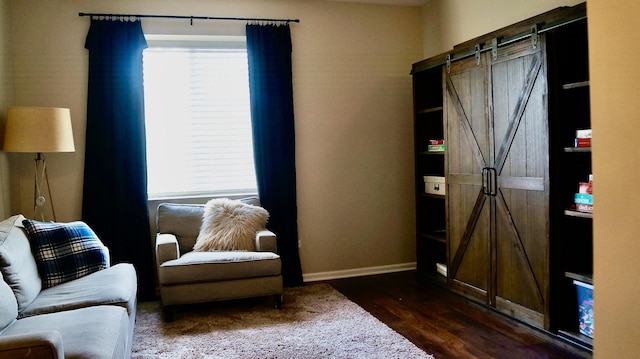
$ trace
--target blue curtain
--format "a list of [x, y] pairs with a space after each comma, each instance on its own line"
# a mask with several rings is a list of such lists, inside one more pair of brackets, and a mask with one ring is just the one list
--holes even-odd
[[89, 51], [89, 68], [87, 118], [82, 217], [110, 249], [112, 263], [129, 262], [136, 267], [139, 279], [138, 294], [141, 299], [154, 297], [154, 279], [147, 198], [146, 153], [142, 64], [142, 52], [147, 46], [140, 22], [98, 20], [92, 19], [85, 46]]
[[251, 112], [253, 133], [254, 153], [259, 195], [261, 203], [270, 214], [268, 227], [277, 234], [279, 254], [281, 255], [283, 280], [285, 286], [295, 286], [303, 284], [298, 245], [295, 155], [295, 142], [291, 53], [292, 47], [289, 25], [247, 25], [246, 29], [249, 70]]

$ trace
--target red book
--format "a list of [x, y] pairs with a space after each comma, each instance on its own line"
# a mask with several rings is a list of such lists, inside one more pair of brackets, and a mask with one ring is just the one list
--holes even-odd
[[585, 194], [593, 194], [592, 187], [592, 183], [590, 182], [580, 182], [578, 187], [578, 193]]
[[591, 147], [591, 138], [576, 138], [575, 141], [575, 147]]

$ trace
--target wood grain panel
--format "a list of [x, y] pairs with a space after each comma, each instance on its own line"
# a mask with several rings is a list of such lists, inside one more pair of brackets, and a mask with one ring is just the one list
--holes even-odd
[[473, 58], [456, 63], [446, 75], [446, 89], [447, 157], [447, 164], [449, 239], [449, 276], [453, 282], [454, 288], [461, 292], [489, 302], [488, 294], [490, 282], [490, 207], [481, 191], [482, 180], [480, 174], [489, 162], [491, 157], [487, 110], [487, 73], [484, 59], [479, 66]]
[[500, 61], [492, 65], [492, 77], [496, 147], [500, 149], [496, 159], [496, 166], [505, 183], [498, 182], [499, 191], [496, 223], [497, 269], [496, 296], [504, 303], [513, 303], [513, 305], [500, 305], [498, 309], [537, 326], [542, 326], [548, 295], [548, 190], [545, 186], [548, 166], [548, 135], [545, 97], [546, 87], [543, 58], [540, 49], [524, 50], [521, 44], [516, 44], [513, 49], [504, 49], [509, 54], [502, 57]]

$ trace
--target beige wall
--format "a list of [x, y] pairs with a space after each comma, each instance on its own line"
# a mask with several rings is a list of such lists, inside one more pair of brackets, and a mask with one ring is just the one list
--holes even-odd
[[640, 351], [640, 325], [640, 310], [638, 306], [640, 287], [637, 282], [640, 277], [640, 208], [640, 193], [633, 188], [634, 184], [640, 183], [640, 148], [632, 139], [640, 127], [640, 103], [637, 98], [640, 91], [640, 70], [638, 66], [640, 35], [638, 20], [640, 16], [640, 3], [636, 0], [619, 0], [614, 3], [603, 0], [590, 0], [588, 4], [590, 43], [590, 65], [592, 124], [594, 136], [593, 149], [594, 195], [598, 203], [594, 218], [594, 249], [595, 283], [594, 296], [596, 332], [595, 345], [595, 358], [637, 358]]
[[[0, 148], [2, 147], [4, 132], [6, 109], [13, 101], [13, 76], [12, 72], [11, 39], [9, 5], [9, 1], [0, 0], [0, 40]], [[9, 216], [11, 212], [10, 205], [10, 195], [11, 191], [10, 187], [9, 164], [8, 156], [4, 152], [0, 152], [0, 220]]]
[[[74, 220], [80, 217], [84, 153], [88, 55], [83, 46], [90, 19], [78, 17], [78, 12], [104, 12], [290, 18], [300, 18], [300, 24], [292, 24], [294, 93], [296, 123], [299, 226], [302, 265], [305, 275], [362, 268], [411, 264], [415, 259], [413, 184], [411, 64], [422, 59], [421, 12], [419, 7], [391, 6], [304, 0], [222, 0], [213, 2], [204, 0], [170, 1], [10, 0], [15, 68], [15, 104], [70, 107], [77, 150], [73, 153], [49, 154], [47, 161], [58, 221]], [[144, 19], [143, 24], [146, 33], [180, 33], [233, 34], [242, 32], [245, 24], [236, 22], [195, 22], [193, 27], [186, 21]], [[30, 154], [8, 154], [12, 161], [12, 211], [30, 213], [32, 192], [32, 163]]]
[[451, 50], [454, 45], [458, 44], [517, 22], [532, 17], [561, 6], [572, 6], [584, 2], [583, 0], [455, 0], [429, 0], [423, 9], [425, 34], [423, 42], [425, 58]]

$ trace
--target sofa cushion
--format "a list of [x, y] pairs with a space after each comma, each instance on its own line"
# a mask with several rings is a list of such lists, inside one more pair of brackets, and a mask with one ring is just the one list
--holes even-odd
[[108, 268], [91, 274], [76, 280], [64, 283], [54, 287], [43, 289], [39, 296], [19, 316], [24, 317], [78, 308], [108, 304], [124, 307], [130, 315], [135, 316], [137, 285], [136, 273], [134, 267], [127, 263], [120, 263]]
[[269, 215], [267, 211], [261, 207], [248, 204], [238, 200], [232, 200], [225, 198], [219, 198], [208, 201], [205, 206], [202, 224], [200, 230], [194, 249], [196, 251], [232, 251], [236, 250], [247, 251], [255, 251], [255, 237], [257, 232], [265, 228]]
[[261, 277], [281, 275], [281, 259], [277, 254], [270, 252], [247, 252], [233, 251], [197, 252], [193, 251], [185, 254], [177, 259], [164, 262], [158, 269], [159, 280], [164, 285], [231, 280], [241, 278]]
[[32, 251], [36, 260], [44, 288], [52, 287], [87, 275], [109, 267], [109, 257], [108, 250], [102, 243], [90, 227], [83, 222], [79, 221], [67, 223], [41, 222], [25, 219], [23, 223], [31, 241]]
[[21, 222], [25, 219], [22, 215], [16, 215], [0, 222], [0, 270], [2, 273], [5, 281], [12, 289], [18, 304], [18, 310], [21, 311], [33, 301], [40, 292], [42, 284], [38, 271], [37, 265], [32, 253], [29, 241], [25, 231]]
[[4, 331], [2, 335], [15, 335], [33, 333], [38, 333], [44, 331], [56, 331], [61, 334], [65, 358], [120, 359], [129, 357], [131, 345], [129, 341], [129, 320], [125, 309], [118, 306], [94, 306], [80, 309], [40, 315], [21, 319], [15, 322]]
[[9, 285], [5, 283], [1, 274], [0, 277], [0, 332], [15, 320], [18, 314], [18, 308], [16, 299], [13, 292], [9, 286]]

